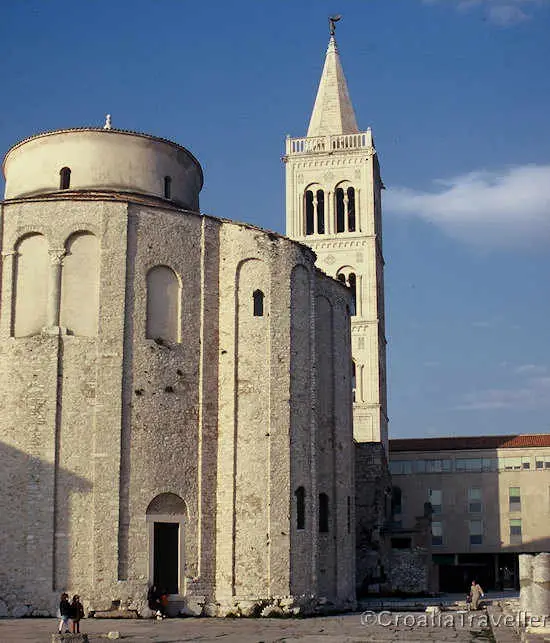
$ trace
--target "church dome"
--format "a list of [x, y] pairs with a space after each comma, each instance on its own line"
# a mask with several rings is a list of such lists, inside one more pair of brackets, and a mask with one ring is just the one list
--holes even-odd
[[76, 128], [42, 133], [19, 142], [8, 151], [4, 159], [3, 170], [6, 181], [5, 198], [10, 199], [50, 194], [67, 191], [89, 191], [135, 193], [168, 200], [181, 207], [195, 211], [199, 209], [199, 195], [203, 182], [202, 168], [195, 157], [183, 147], [167, 140], [145, 134], [122, 130], [97, 128]]

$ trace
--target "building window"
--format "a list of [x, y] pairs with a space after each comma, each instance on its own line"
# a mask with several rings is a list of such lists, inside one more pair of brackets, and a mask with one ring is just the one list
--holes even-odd
[[412, 474], [413, 470], [413, 460], [394, 460], [389, 463], [390, 473], [394, 475]]
[[305, 235], [312, 235], [314, 232], [314, 216], [313, 193], [311, 190], [307, 190], [305, 194]]
[[400, 487], [392, 487], [391, 504], [391, 508], [392, 520], [396, 515], [400, 515], [402, 512], [402, 491]]
[[355, 191], [353, 187], [349, 187], [347, 190], [348, 220], [348, 231], [354, 232], [356, 228], [355, 203]]
[[513, 457], [499, 458], [498, 462], [498, 466], [499, 470], [512, 471], [529, 470], [531, 465], [531, 458], [528, 456], [524, 456], [522, 457]]
[[253, 293], [253, 316], [257, 316], [260, 317], [264, 315], [264, 293], [260, 290], [255, 290]]
[[355, 402], [356, 400], [356, 364], [354, 360], [352, 360], [352, 377], [351, 381], [352, 393], [352, 401]]
[[69, 189], [70, 185], [71, 170], [67, 167], [63, 167], [60, 171], [60, 189], [65, 190]]
[[148, 271], [146, 279], [147, 289], [146, 320], [146, 338], [162, 341], [180, 342], [180, 307], [181, 289], [179, 280], [176, 274], [170, 267], [160, 265], [152, 268]]
[[510, 523], [510, 544], [522, 544], [522, 523], [521, 519], [511, 519], [509, 525]]
[[304, 487], [301, 486], [297, 488], [295, 493], [296, 499], [296, 528], [299, 530], [305, 530], [305, 492]]
[[171, 186], [172, 180], [170, 176], [165, 176], [164, 179], [164, 196], [167, 200], [171, 198]]
[[535, 455], [536, 468], [537, 470], [550, 469], [550, 455], [537, 455], [536, 457]]
[[319, 532], [323, 533], [327, 533], [329, 530], [329, 502], [328, 495], [324, 493], [319, 493]]
[[509, 512], [517, 512], [521, 511], [521, 502], [520, 487], [509, 487]]
[[315, 192], [309, 188], [305, 193], [304, 201], [305, 231], [305, 235], [321, 234], [325, 234], [325, 195], [323, 189], [317, 189]]
[[442, 490], [430, 489], [428, 491], [428, 500], [432, 507], [433, 514], [440, 514], [442, 511]]
[[432, 522], [432, 546], [439, 546], [443, 545], [443, 531], [442, 522]]
[[417, 471], [419, 472], [432, 473], [451, 472], [451, 459], [439, 459], [437, 460], [421, 460], [417, 461]]
[[351, 535], [351, 497], [347, 495], [347, 533]]
[[468, 501], [469, 513], [480, 513], [482, 510], [482, 505], [481, 488], [476, 487], [468, 489]]
[[469, 539], [470, 545], [481, 545], [483, 540], [483, 524], [481, 520], [469, 520]]
[[357, 312], [357, 279], [355, 273], [350, 273], [348, 277], [348, 282], [352, 297], [350, 315], [355, 316]]
[[324, 194], [323, 190], [318, 190], [316, 195], [317, 199], [317, 234], [325, 234], [325, 215], [324, 198]]
[[344, 190], [341, 188], [337, 188], [335, 192], [336, 216], [336, 233], [344, 232], [345, 228], [344, 201]]

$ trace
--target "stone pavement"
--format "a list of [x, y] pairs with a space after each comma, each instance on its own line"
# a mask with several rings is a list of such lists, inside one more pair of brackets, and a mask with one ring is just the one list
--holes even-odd
[[[106, 636], [109, 631], [119, 631], [123, 643], [178, 643], [182, 642], [265, 643], [362, 643], [398, 641], [445, 643], [495, 643], [490, 629], [479, 623], [481, 613], [473, 615], [447, 612], [433, 616], [423, 613], [382, 613], [355, 613], [338, 616], [297, 619], [234, 619], [198, 618], [169, 619], [159, 622], [152, 620], [84, 619], [81, 623], [81, 631], [88, 633], [90, 643], [106, 643]], [[52, 633], [56, 631], [57, 621], [51, 618], [34, 619], [0, 619], [0, 643], [50, 643]], [[507, 641], [520, 641], [516, 638]]]

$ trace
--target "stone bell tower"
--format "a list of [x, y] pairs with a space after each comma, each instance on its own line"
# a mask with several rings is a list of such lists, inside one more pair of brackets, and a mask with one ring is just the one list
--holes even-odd
[[371, 129], [359, 131], [344, 75], [334, 34], [334, 22], [331, 22], [331, 33], [321, 78], [306, 138], [287, 138], [284, 160], [286, 167], [286, 235], [307, 244], [316, 252], [318, 268], [347, 284], [353, 294], [352, 326], [354, 437], [357, 442], [381, 442], [387, 450], [386, 351], [384, 308], [384, 289], [381, 214], [381, 191], [383, 184]]

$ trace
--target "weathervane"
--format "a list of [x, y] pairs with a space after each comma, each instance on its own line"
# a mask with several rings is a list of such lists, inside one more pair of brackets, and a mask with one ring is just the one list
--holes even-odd
[[342, 16], [340, 15], [336, 15], [328, 18], [329, 22], [330, 37], [335, 35], [335, 23], [341, 20]]

